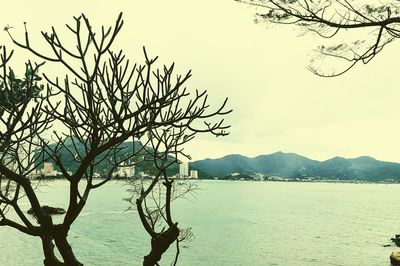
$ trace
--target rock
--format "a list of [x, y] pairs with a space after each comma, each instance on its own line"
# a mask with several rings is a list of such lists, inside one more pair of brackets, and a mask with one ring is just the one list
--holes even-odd
[[394, 238], [391, 238], [392, 242], [394, 242], [399, 248], [400, 246], [400, 235], [398, 234], [396, 234]]
[[[61, 208], [57, 208], [44, 205], [45, 206], [42, 206], [43, 211], [50, 215], [59, 215], [64, 214], [66, 213], [65, 209]], [[31, 208], [26, 212], [29, 214], [34, 215], [32, 208]]]
[[391, 265], [396, 266], [400, 266], [400, 250], [399, 250], [392, 252], [392, 254], [390, 255], [390, 259]]

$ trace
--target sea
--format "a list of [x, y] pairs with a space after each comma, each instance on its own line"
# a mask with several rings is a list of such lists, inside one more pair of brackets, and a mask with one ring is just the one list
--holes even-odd
[[[247, 265], [251, 266], [278, 265], [300, 266], [304, 265], [317, 266], [326, 265], [345, 266], [350, 265], [383, 266], [390, 265], [389, 258], [391, 252], [398, 249], [389, 239], [400, 232], [400, 185], [394, 184], [308, 183], [297, 182], [235, 181], [201, 180], [196, 182], [198, 189], [194, 195], [175, 201], [173, 205], [173, 218], [181, 228], [191, 228], [194, 236], [190, 241], [181, 243], [179, 259], [177, 265], [222, 266]], [[123, 198], [129, 197], [131, 185], [123, 181], [115, 181], [98, 188], [91, 193], [87, 204], [71, 229], [68, 238], [77, 257], [84, 265], [141, 265], [143, 257], [149, 252], [150, 239], [140, 223], [138, 215]], [[25, 235], [11, 228], [0, 227], [0, 266], [44, 265], [40, 239]], [[68, 195], [67, 183], [61, 180], [43, 182], [37, 191], [42, 204], [66, 208]], [[171, 265], [175, 255], [175, 244], [163, 257], [159, 265]], [[22, 200], [22, 210], [29, 210], [28, 204]], [[63, 217], [55, 217], [59, 220]]]

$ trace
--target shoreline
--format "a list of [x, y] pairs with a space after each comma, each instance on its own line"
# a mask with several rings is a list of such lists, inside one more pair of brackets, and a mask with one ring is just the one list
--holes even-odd
[[[391, 184], [396, 185], [400, 184], [400, 182], [380, 181], [353, 180], [347, 180], [325, 179], [299, 180], [289, 179], [284, 179], [280, 180], [276, 179], [262, 179], [264, 180], [256, 179], [235, 179], [213, 178], [200, 178], [198, 179], [173, 179], [176, 181], [222, 181], [241, 182], [245, 181], [246, 182], [270, 182], [293, 183], [319, 183], [342, 184]], [[60, 177], [55, 177], [53, 178], [41, 178], [31, 179], [31, 181], [54, 181], [63, 180], [68, 181], [64, 178]], [[116, 182], [122, 181], [126, 182], [127, 181], [140, 180], [140, 178], [128, 179], [118, 178], [120, 179], [112, 179], [109, 181], [118, 181]], [[94, 180], [103, 180], [106, 178], [94, 178]], [[152, 180], [151, 178], [147, 178], [145, 179]]]

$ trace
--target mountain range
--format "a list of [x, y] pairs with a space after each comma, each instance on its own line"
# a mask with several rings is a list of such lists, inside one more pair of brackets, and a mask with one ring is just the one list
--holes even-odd
[[342, 157], [337, 157], [324, 161], [313, 160], [303, 156], [293, 153], [276, 152], [268, 155], [262, 155], [252, 158], [237, 154], [228, 155], [218, 159], [208, 159], [196, 161], [190, 164], [190, 169], [196, 169], [203, 173], [208, 177], [228, 178], [234, 176], [243, 176], [248, 179], [260, 177], [268, 178], [273, 177], [280, 177], [288, 179], [327, 179], [350, 180], [355, 180], [377, 182], [385, 181], [390, 182], [400, 182], [400, 164], [398, 163], [380, 161], [368, 156], [363, 156], [351, 159], [347, 159]]
[[[75, 171], [79, 168], [79, 164], [73, 157], [72, 153], [76, 153], [82, 156], [86, 155], [84, 144], [75, 139], [73, 142], [71, 138], [66, 138], [64, 145], [59, 151], [59, 155], [62, 159], [64, 167], [68, 171]], [[142, 153], [132, 159], [132, 161], [142, 161], [136, 165], [136, 172], [145, 172], [148, 174], [153, 175], [157, 173], [157, 169], [154, 165], [152, 157], [147, 159], [148, 160], [143, 161], [145, 155], [143, 151]], [[141, 150], [142, 144], [139, 142], [128, 141], [123, 143], [119, 146], [119, 150], [116, 154], [116, 158], [119, 159], [123, 158], [130, 154], [134, 153], [134, 149], [136, 151]], [[106, 160], [96, 161], [96, 166], [94, 167], [94, 171], [101, 174], [106, 173], [110, 170], [112, 166], [107, 159]], [[171, 175], [178, 173], [179, 169], [179, 165], [175, 163], [170, 167], [168, 168], [167, 173]], [[56, 170], [60, 170], [53, 160], [48, 158], [44, 161], [52, 162]], [[54, 150], [57, 144], [49, 144], [49, 149]], [[43, 163], [36, 165], [36, 169], [43, 169]], [[103, 159], [107, 153], [105, 152], [97, 157]], [[169, 156], [169, 160], [173, 161], [175, 157]], [[113, 159], [113, 155], [111, 154], [108, 159]], [[36, 156], [40, 156], [41, 153], [38, 152]], [[151, 147], [146, 149], [151, 150]]]
[[[268, 155], [262, 155], [252, 158], [247, 157], [239, 154], [232, 154], [216, 159], [209, 159], [201, 160], [190, 163], [190, 169], [195, 169], [199, 171], [199, 178], [206, 179], [214, 178], [225, 179], [237, 179], [241, 178], [248, 179], [285, 179], [294, 180], [301, 179], [305, 180], [312, 179], [357, 180], [375, 182], [400, 182], [400, 163], [388, 162], [380, 161], [368, 156], [363, 156], [351, 159], [347, 159], [342, 157], [337, 157], [324, 161], [313, 160], [303, 156], [293, 153], [276, 152]], [[76, 170], [78, 164], [66, 148], [61, 148], [60, 153], [61, 157], [67, 170], [72, 171]], [[121, 146], [125, 148], [118, 152], [118, 156], [122, 157], [126, 154], [132, 153], [134, 149], [138, 149], [142, 144], [138, 143], [126, 142]], [[157, 171], [151, 161], [146, 161], [137, 165], [137, 172], [145, 172], [149, 174], [153, 174]], [[107, 171], [110, 167], [106, 160], [97, 165], [95, 170], [100, 173]], [[83, 144], [76, 142], [75, 147], [78, 153], [82, 155], [86, 153]], [[172, 175], [179, 172], [179, 165], [175, 164], [168, 170], [168, 174]], [[67, 139], [65, 143], [67, 148], [73, 149], [71, 140]], [[44, 168], [41, 164], [37, 168]]]

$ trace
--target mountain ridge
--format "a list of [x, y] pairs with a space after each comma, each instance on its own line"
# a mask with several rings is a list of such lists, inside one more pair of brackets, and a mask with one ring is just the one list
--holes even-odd
[[215, 159], [208, 158], [190, 163], [191, 168], [199, 170], [207, 174], [212, 177], [228, 177], [233, 174], [241, 176], [245, 176], [249, 179], [262, 176], [267, 178], [272, 176], [276, 176], [291, 179], [327, 179], [350, 180], [356, 180], [380, 182], [381, 181], [400, 182], [400, 163], [381, 161], [369, 156], [361, 156], [353, 158], [346, 158], [338, 156], [322, 161], [311, 159], [295, 153], [286, 153], [279, 151], [274, 153], [252, 157], [248, 157], [240, 154], [231, 154]]

